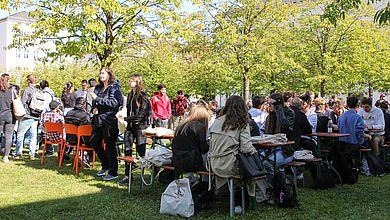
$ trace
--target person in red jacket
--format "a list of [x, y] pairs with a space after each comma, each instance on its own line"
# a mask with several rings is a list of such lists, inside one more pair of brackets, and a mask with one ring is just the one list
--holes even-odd
[[158, 88], [158, 91], [154, 93], [154, 94], [151, 100], [151, 106], [153, 113], [154, 124], [158, 127], [162, 127], [167, 128], [168, 126], [168, 122], [171, 116], [171, 105], [169, 97], [166, 94], [166, 88], [164, 84], [159, 84], [157, 88]]

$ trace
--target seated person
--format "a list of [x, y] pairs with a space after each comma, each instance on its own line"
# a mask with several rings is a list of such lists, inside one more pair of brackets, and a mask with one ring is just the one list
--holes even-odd
[[372, 150], [372, 153], [379, 156], [380, 152], [378, 147], [384, 143], [384, 139], [383, 135], [385, 134], [384, 128], [385, 130], [385, 122], [384, 118], [383, 111], [378, 108], [374, 106], [372, 106], [372, 99], [368, 97], [366, 97], [362, 99], [361, 104], [361, 109], [358, 110], [358, 114], [363, 118], [364, 123], [364, 127], [367, 129], [376, 129], [380, 131], [378, 132], [369, 132], [372, 137], [372, 138], [369, 144]]
[[[91, 120], [90, 116], [86, 111], [86, 101], [84, 97], [78, 97], [76, 100], [74, 108], [68, 111], [65, 117], [65, 123], [70, 124], [72, 124], [78, 126], [82, 125], [91, 124]], [[77, 136], [75, 135], [67, 135], [66, 140], [69, 144], [76, 145], [77, 145]], [[88, 148], [89, 146], [89, 137], [82, 137], [80, 140], [81, 144], [85, 144]], [[87, 156], [83, 159], [87, 166], [88, 164], [89, 166], [89, 157]]]
[[319, 132], [327, 132], [328, 130], [328, 123], [331, 119], [325, 114], [326, 107], [325, 109], [325, 100], [322, 98], [316, 98], [314, 101], [315, 109], [316, 109], [315, 113], [317, 114], [317, 126], [316, 131]]
[[384, 136], [385, 142], [390, 142], [390, 114], [388, 113], [389, 103], [386, 101], [382, 101], [379, 106], [382, 111], [383, 111], [385, 122], [385, 134]]
[[179, 124], [175, 130], [175, 136], [172, 141], [173, 161], [173, 166], [175, 167], [175, 171], [179, 173], [188, 172], [193, 172], [197, 171], [204, 170], [205, 160], [206, 157], [202, 155], [204, 155], [208, 152], [209, 148], [206, 138], [210, 118], [210, 114], [207, 108], [203, 105], [197, 103], [191, 110], [187, 118], [183, 122]]
[[364, 144], [364, 138], [369, 138], [369, 136], [364, 134], [364, 123], [362, 117], [356, 113], [356, 109], [358, 108], [358, 103], [359, 101], [357, 97], [353, 96], [352, 97], [348, 97], [347, 101], [347, 105], [349, 110], [347, 111], [339, 117], [338, 124], [339, 128], [339, 132], [342, 133], [350, 134], [350, 136], [342, 137], [339, 138], [340, 141], [348, 142], [348, 143], [361, 146]]
[[[50, 101], [49, 106], [50, 110], [43, 113], [41, 117], [41, 122], [44, 126], [44, 123], [49, 122], [64, 124], [64, 118], [60, 109], [59, 110], [60, 103], [56, 101]], [[62, 137], [61, 135], [65, 135], [57, 132], [47, 132], [46, 135], [46, 139], [47, 137], [48, 141], [55, 142], [60, 142]], [[47, 145], [47, 150], [46, 148], [45, 156], [53, 155], [54, 154], [54, 150], [51, 145]], [[43, 127], [42, 131], [45, 132], [45, 128]], [[65, 159], [69, 159], [69, 157], [65, 157]]]
[[309, 138], [303, 138], [300, 136], [310, 134], [312, 133], [311, 126], [305, 114], [301, 110], [303, 104], [302, 100], [298, 97], [294, 97], [292, 100], [291, 105], [291, 109], [294, 111], [295, 115], [293, 131], [293, 139], [295, 143], [294, 148], [294, 150], [299, 150], [303, 148], [305, 149], [312, 150], [314, 153], [315, 146], [315, 142]]
[[[283, 99], [282, 95], [279, 93], [274, 93], [270, 95], [268, 100], [269, 106], [269, 114], [266, 120], [265, 131], [266, 134], [273, 134], [282, 133], [286, 134], [287, 140], [293, 140], [293, 129], [295, 117], [295, 113], [291, 108], [287, 106]], [[293, 150], [286, 147], [283, 148], [287, 151], [283, 151], [281, 147], [276, 148], [276, 163], [277, 167], [281, 166], [292, 161]], [[273, 149], [267, 149], [260, 153], [265, 156], [269, 158], [268, 159], [273, 161], [274, 159]], [[273, 168], [275, 167], [266, 160], [264, 163], [268, 173], [274, 173]]]

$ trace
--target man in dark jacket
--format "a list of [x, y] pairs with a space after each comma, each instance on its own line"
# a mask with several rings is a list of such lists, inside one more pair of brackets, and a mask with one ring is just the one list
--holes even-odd
[[302, 107], [302, 100], [297, 97], [293, 98], [293, 99], [291, 103], [291, 109], [293, 109], [295, 116], [293, 131], [293, 139], [295, 143], [295, 150], [301, 149], [302, 148], [301, 143], [301, 135], [305, 135], [310, 134], [312, 133], [311, 126], [307, 119], [306, 115], [300, 110]]
[[389, 105], [389, 104], [386, 100], [382, 102], [381, 102], [379, 106], [380, 108], [383, 112], [384, 117], [385, 121], [385, 135], [384, 133], [385, 142], [390, 141], [390, 114], [388, 113], [387, 113]]

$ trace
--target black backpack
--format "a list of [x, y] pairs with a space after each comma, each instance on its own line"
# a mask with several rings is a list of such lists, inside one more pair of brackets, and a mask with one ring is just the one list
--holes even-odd
[[322, 162], [316, 164], [310, 168], [311, 174], [314, 181], [314, 185], [313, 188], [316, 189], [324, 189], [333, 188], [337, 185], [335, 184], [341, 184], [342, 186], [342, 180], [339, 173], [337, 171], [333, 166], [326, 161], [322, 161]]
[[204, 182], [200, 181], [202, 182], [197, 182], [193, 185], [191, 187], [191, 192], [194, 204], [194, 208], [196, 212], [197, 211], [208, 209], [212, 201], [213, 203], [214, 199], [214, 190], [208, 190], [209, 183], [208, 182]]
[[341, 177], [343, 183], [347, 183], [352, 184], [356, 183], [358, 181], [359, 173], [359, 152], [360, 146], [355, 145], [345, 142], [341, 141], [337, 141], [332, 151], [332, 163], [333, 167], [337, 170]]
[[287, 208], [291, 208], [298, 207], [299, 205], [297, 198], [297, 194], [295, 185], [291, 178], [287, 176], [284, 172], [276, 172], [273, 181], [273, 196], [277, 205], [280, 207]]
[[372, 154], [368, 154], [365, 156], [367, 161], [370, 173], [375, 176], [381, 176], [385, 175], [386, 171], [386, 168], [384, 162], [377, 156]]

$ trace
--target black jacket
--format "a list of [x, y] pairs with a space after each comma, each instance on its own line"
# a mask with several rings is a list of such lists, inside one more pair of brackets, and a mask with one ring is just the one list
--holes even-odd
[[172, 142], [173, 158], [173, 165], [176, 171], [180, 173], [185, 172], [192, 172], [202, 170], [204, 169], [204, 165], [202, 155], [208, 152], [209, 148], [206, 138], [206, 130], [201, 122], [195, 121], [191, 121], [189, 125], [185, 131], [175, 135], [175, 137]]
[[[139, 97], [137, 98], [133, 92], [134, 91], [131, 91], [128, 96], [126, 105], [127, 111], [127, 117], [124, 119], [128, 122], [127, 129], [128, 130], [129, 130], [131, 126], [134, 130], [135, 126], [137, 128], [145, 128], [149, 125], [147, 125], [148, 107], [148, 102], [151, 102], [150, 101], [147, 95], [144, 91], [141, 92]], [[137, 102], [138, 100], [138, 104], [137, 106]]]
[[385, 111], [382, 110], [384, 115], [385, 123], [385, 136], [384, 134], [385, 141], [390, 141], [390, 114]]
[[276, 105], [275, 107], [275, 111], [278, 120], [281, 125], [281, 132], [286, 134], [286, 135], [289, 140], [293, 140], [292, 135], [295, 118], [295, 114], [293, 110], [289, 107], [284, 107], [281, 105]]
[[291, 108], [294, 112], [295, 113], [295, 117], [293, 131], [292, 137], [293, 135], [293, 140], [295, 143], [295, 150], [299, 149], [301, 147], [300, 144], [301, 135], [311, 134], [312, 133], [311, 126], [305, 114], [297, 108], [293, 106], [291, 106]]
[[70, 110], [66, 115], [64, 119], [65, 119], [65, 123], [70, 124], [72, 124], [78, 126], [87, 124], [91, 124], [91, 119], [89, 114], [84, 110], [81, 107], [75, 106], [74, 109]]
[[93, 102], [93, 108], [91, 109], [97, 108], [98, 114], [93, 116], [93, 120], [92, 122], [93, 126], [99, 127], [104, 126], [110, 129], [119, 127], [117, 121], [116, 114], [119, 110], [119, 109], [123, 104], [123, 97], [120, 88], [119, 81], [117, 81], [110, 85], [104, 90], [103, 86], [99, 85], [95, 86], [95, 94], [97, 94], [97, 98]]
[[317, 116], [317, 126], [316, 131], [319, 132], [325, 132], [329, 131], [327, 130], [328, 128], [328, 124], [329, 120], [331, 120], [328, 116], [323, 113], [316, 112]]

